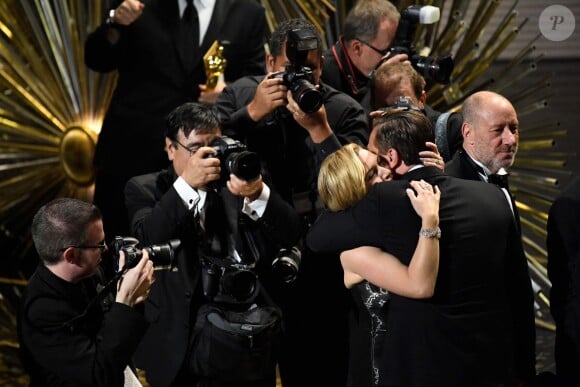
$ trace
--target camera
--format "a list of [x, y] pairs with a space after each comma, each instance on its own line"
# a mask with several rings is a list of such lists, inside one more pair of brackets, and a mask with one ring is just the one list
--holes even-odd
[[287, 283], [291, 283], [295, 280], [298, 273], [301, 261], [301, 250], [296, 246], [289, 249], [282, 248], [272, 262], [272, 271], [275, 277], [281, 281]]
[[379, 109], [386, 112], [391, 111], [407, 111], [411, 110], [416, 111], [423, 113], [422, 109], [415, 105], [413, 103], [409, 97], [400, 96], [396, 99], [395, 104]]
[[220, 302], [247, 302], [257, 295], [257, 275], [255, 272], [255, 262], [250, 264], [237, 262], [231, 257], [227, 257], [222, 259], [205, 255], [201, 256], [202, 270], [202, 287], [204, 296], [211, 301]]
[[273, 78], [282, 78], [285, 86], [291, 91], [293, 99], [295, 100], [302, 111], [309, 114], [318, 111], [322, 105], [323, 101], [321, 93], [313, 84], [313, 78], [312, 69], [304, 64], [310, 51], [319, 49], [318, 38], [310, 31], [306, 29], [295, 29], [288, 32], [286, 44], [286, 55], [290, 63], [286, 66], [285, 71], [276, 73], [271, 76]]
[[261, 162], [257, 153], [248, 151], [245, 145], [238, 141], [226, 136], [222, 136], [215, 139], [210, 145], [216, 151], [215, 155], [208, 156], [220, 159], [221, 175], [218, 184], [223, 186], [229, 179], [229, 175], [233, 174], [246, 181], [253, 181], [259, 178], [261, 171]]
[[144, 247], [140, 249], [136, 246], [140, 243], [136, 238], [116, 236], [112, 242], [112, 246], [115, 252], [115, 256], [118, 259], [120, 251], [123, 251], [125, 255], [125, 264], [122, 270], [130, 269], [136, 266], [141, 259], [144, 251], [148, 251], [149, 258], [153, 263], [156, 268], [173, 268], [174, 262], [174, 252], [181, 244], [180, 240], [174, 239], [165, 243]]
[[432, 80], [444, 84], [450, 83], [450, 76], [454, 68], [454, 64], [453, 60], [449, 54], [439, 57], [428, 57], [419, 55], [416, 51], [412, 41], [417, 25], [418, 24], [431, 24], [437, 22], [440, 17], [440, 11], [438, 7], [431, 6], [411, 5], [401, 12], [400, 18], [393, 45], [390, 50], [390, 57], [397, 54], [407, 54], [412, 65], [426, 80]]

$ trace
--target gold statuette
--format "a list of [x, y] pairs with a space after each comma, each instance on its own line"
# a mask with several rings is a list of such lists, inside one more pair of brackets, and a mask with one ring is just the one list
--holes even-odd
[[214, 89], [216, 86], [220, 77], [223, 76], [227, 63], [227, 60], [224, 58], [223, 53], [224, 47], [216, 40], [214, 42], [206, 53], [203, 58], [205, 67], [206, 75], [206, 87], [209, 89]]

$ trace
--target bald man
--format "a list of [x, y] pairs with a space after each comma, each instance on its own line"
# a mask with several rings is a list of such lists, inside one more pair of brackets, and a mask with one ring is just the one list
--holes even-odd
[[[517, 228], [521, 236], [521, 230], [518, 211], [507, 184], [507, 171], [513, 164], [518, 147], [519, 135], [519, 124], [516, 110], [509, 100], [500, 94], [489, 91], [482, 91], [473, 94], [465, 100], [462, 108], [463, 122], [462, 126], [463, 146], [445, 166], [445, 171], [448, 175], [470, 180], [477, 180], [498, 185], [511, 208]], [[519, 334], [515, 339], [517, 343], [517, 373], [521, 381], [528, 382], [535, 376], [535, 329], [533, 305], [534, 301], [530, 278], [527, 269], [527, 260], [520, 240], [521, 249], [510, 258], [520, 266], [519, 275], [512, 279], [512, 291], [518, 295], [514, 299], [520, 300], [512, 305], [512, 309], [517, 317], [516, 330]]]
[[502, 168], [506, 171], [513, 165], [518, 146], [519, 136], [517, 112], [509, 100], [502, 95], [489, 91], [482, 91], [473, 94], [465, 100], [462, 110], [463, 122], [461, 130], [463, 138], [463, 148], [446, 166], [445, 171], [451, 175], [467, 179], [488, 181], [488, 176], [500, 172]]

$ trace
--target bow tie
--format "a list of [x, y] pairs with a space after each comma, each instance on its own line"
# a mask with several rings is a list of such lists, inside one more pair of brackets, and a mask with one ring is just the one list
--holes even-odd
[[488, 176], [488, 180], [489, 182], [498, 186], [509, 190], [508, 178], [508, 174], [493, 174]]

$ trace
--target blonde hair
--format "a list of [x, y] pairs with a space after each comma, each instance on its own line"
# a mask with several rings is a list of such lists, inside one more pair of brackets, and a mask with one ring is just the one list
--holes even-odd
[[321, 199], [329, 210], [334, 211], [342, 210], [352, 206], [366, 195], [368, 188], [366, 180], [366, 176], [367, 172], [364, 164], [360, 159], [358, 154], [363, 148], [356, 144], [347, 144], [338, 150], [332, 153], [322, 162], [318, 178], [318, 189]]

